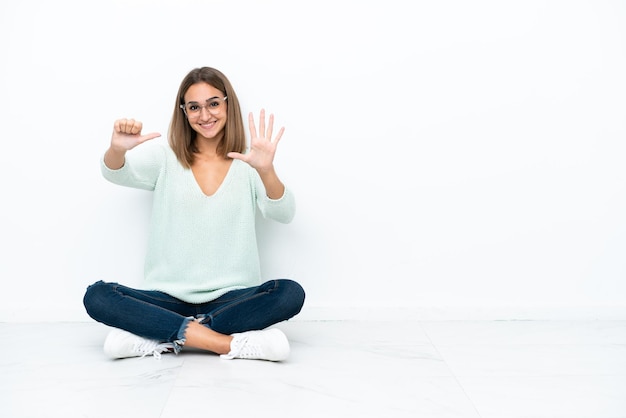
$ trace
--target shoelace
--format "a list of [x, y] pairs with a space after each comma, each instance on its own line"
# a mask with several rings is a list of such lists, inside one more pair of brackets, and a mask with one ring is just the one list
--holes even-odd
[[154, 341], [148, 340], [144, 340], [139, 343], [135, 344], [133, 348], [137, 353], [142, 353], [142, 358], [148, 355], [152, 355], [156, 359], [161, 359], [161, 353], [168, 351], [173, 348], [172, 343], [159, 343]]
[[244, 337], [237, 341], [235, 345], [228, 354], [221, 355], [222, 358], [227, 359], [232, 359], [236, 358], [245, 359], [253, 359], [260, 358], [262, 355], [261, 347], [257, 344], [248, 344], [248, 337]]

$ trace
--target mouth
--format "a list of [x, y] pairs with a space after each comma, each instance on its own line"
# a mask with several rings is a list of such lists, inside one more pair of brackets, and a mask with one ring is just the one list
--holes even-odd
[[208, 121], [210, 122], [202, 123], [198, 123], [198, 125], [204, 129], [209, 129], [213, 127], [216, 123], [218, 121]]

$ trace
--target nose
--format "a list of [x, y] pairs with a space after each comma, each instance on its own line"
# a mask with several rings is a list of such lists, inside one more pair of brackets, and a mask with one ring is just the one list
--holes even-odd
[[209, 119], [212, 115], [212, 114], [209, 110], [208, 105], [202, 105], [204, 106], [200, 106], [200, 117], [203, 118], [205, 117], [205, 111], [207, 116], [208, 115]]

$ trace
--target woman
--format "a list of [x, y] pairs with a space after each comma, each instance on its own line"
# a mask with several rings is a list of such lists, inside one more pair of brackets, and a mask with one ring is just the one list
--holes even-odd
[[262, 283], [255, 228], [255, 217], [257, 209], [265, 217], [283, 223], [291, 222], [295, 212], [295, 199], [276, 174], [273, 163], [277, 146], [284, 132], [282, 127], [272, 139], [274, 117], [270, 115], [266, 126], [264, 109], [260, 113], [258, 133], [252, 113], [249, 117], [250, 147], [246, 152], [245, 132], [238, 99], [228, 79], [217, 69], [202, 67], [190, 71], [180, 84], [168, 135], [168, 145], [158, 142], [159, 133], [142, 134], [142, 123], [132, 119], [115, 120], [111, 142], [101, 161], [101, 171], [107, 180], [120, 185], [153, 191], [153, 210], [145, 265], [144, 284], [140, 290], [114, 283], [99, 281], [88, 287], [84, 299], [85, 308], [92, 318], [114, 328], [105, 339], [104, 352], [114, 359], [172, 352], [177, 353], [185, 346], [220, 354], [224, 359], [242, 358], [278, 361], [286, 359], [290, 350], [287, 338], [279, 329], [267, 327], [297, 315], [303, 306], [305, 294], [301, 286], [293, 280], [279, 279]]

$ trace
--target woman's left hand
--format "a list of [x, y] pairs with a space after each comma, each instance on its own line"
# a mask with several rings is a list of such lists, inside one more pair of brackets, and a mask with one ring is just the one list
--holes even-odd
[[265, 122], [265, 110], [261, 109], [260, 113], [259, 130], [258, 135], [257, 132], [253, 114], [250, 112], [248, 118], [250, 135], [251, 139], [249, 152], [243, 154], [236, 152], [229, 152], [227, 156], [234, 159], [238, 159], [247, 163], [259, 172], [273, 170], [273, 161], [278, 143], [283, 135], [284, 127], [281, 127], [275, 138], [272, 139], [274, 115], [270, 113], [267, 128]]

